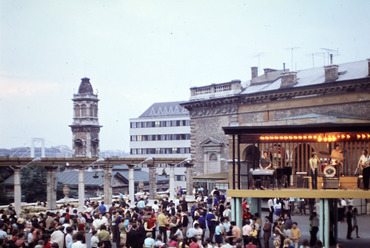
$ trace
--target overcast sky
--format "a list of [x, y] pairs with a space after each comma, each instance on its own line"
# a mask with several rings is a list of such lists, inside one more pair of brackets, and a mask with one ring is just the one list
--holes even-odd
[[71, 147], [72, 134], [69, 126], [72, 122], [72, 98], [84, 76], [89, 77], [93, 87], [99, 96], [99, 121], [103, 127], [100, 134], [101, 150], [116, 149], [129, 151], [129, 118], [136, 118], [154, 102], [188, 100], [191, 87], [225, 82], [235, 79], [250, 80], [250, 66], [259, 66], [261, 72], [265, 67], [281, 69], [285, 61], [287, 67], [294, 70], [320, 66], [327, 62], [326, 51], [320, 48], [338, 50], [339, 55], [334, 57], [334, 63], [343, 63], [370, 58], [370, 1], [328, 1], [295, 1], [187, 0], [182, 1], [174, 0], [131, 0], [44, 1], [2, 0], [0, 6], [0, 148], [9, 148], [30, 145], [31, 136], [46, 139], [46, 146], [67, 145]]

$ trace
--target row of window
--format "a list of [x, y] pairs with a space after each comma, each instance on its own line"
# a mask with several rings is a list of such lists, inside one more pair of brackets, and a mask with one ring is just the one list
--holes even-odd
[[137, 122], [131, 122], [130, 124], [130, 128], [143, 128], [162, 127], [166, 127], [185, 126], [190, 126], [190, 120], [170, 120], [166, 121], [155, 121]]
[[74, 108], [75, 117], [97, 117], [98, 115], [98, 106], [95, 104], [91, 104], [93, 105], [88, 106], [84, 104], [80, 105], [76, 104], [75, 103]]
[[153, 134], [155, 135], [131, 135], [130, 137], [130, 141], [153, 141], [170, 140], [190, 140], [190, 134], [163, 134], [159, 135]]
[[190, 152], [190, 147], [181, 147], [179, 148], [138, 148], [130, 149], [130, 153], [131, 155], [140, 154], [189, 154]]

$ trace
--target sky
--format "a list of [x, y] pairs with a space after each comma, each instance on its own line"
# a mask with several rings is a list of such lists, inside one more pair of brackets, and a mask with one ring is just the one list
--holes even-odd
[[264, 68], [282, 69], [284, 62], [289, 70], [298, 70], [328, 65], [328, 48], [334, 55], [334, 63], [339, 64], [370, 58], [370, 1], [356, 0], [352, 1], [328, 0], [324, 1], [226, 0], [105, 0], [44, 1], [2, 0], [0, 7], [0, 148], [10, 148], [30, 145], [32, 137], [44, 138], [47, 147], [59, 145], [72, 145], [72, 132], [68, 125], [72, 124], [72, 97], [77, 91], [82, 77], [88, 77], [99, 98], [99, 122], [103, 126], [100, 133], [100, 150], [120, 150], [129, 151], [129, 118], [136, 118], [155, 102], [180, 101], [189, 99], [191, 87], [227, 82], [236, 79], [246, 81], [250, 79], [252, 66], [258, 66], [261, 74]]

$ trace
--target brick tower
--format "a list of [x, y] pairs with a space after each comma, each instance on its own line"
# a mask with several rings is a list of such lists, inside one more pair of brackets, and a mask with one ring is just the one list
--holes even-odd
[[73, 136], [73, 157], [78, 157], [95, 158], [99, 157], [99, 134], [101, 126], [99, 125], [98, 118], [98, 102], [99, 100], [97, 94], [94, 94], [92, 86], [90, 83], [89, 78], [82, 78], [82, 80], [77, 94], [74, 94], [72, 101], [73, 101], [74, 111], [73, 123], [70, 126], [72, 130]]

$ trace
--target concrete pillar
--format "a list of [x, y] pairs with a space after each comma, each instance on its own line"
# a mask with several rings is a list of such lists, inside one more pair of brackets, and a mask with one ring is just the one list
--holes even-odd
[[154, 164], [148, 164], [149, 170], [149, 198], [150, 200], [154, 200], [156, 196], [157, 192], [157, 188], [156, 171], [156, 165]]
[[320, 198], [320, 204], [319, 221], [319, 238], [322, 242], [324, 239], [324, 200]]
[[20, 176], [20, 172], [21, 168], [15, 166], [14, 169], [14, 204], [15, 210], [18, 216], [21, 212], [21, 189]]
[[47, 210], [50, 211], [56, 210], [57, 208], [56, 200], [57, 196], [56, 191], [56, 172], [58, 167], [56, 166], [46, 166], [47, 182]]
[[112, 203], [112, 165], [108, 164], [106, 164], [104, 168], [104, 202], [105, 204], [110, 206]]
[[261, 219], [263, 219], [261, 215], [261, 198], [251, 198], [250, 201], [250, 205], [251, 207], [250, 212], [253, 214], [258, 213]]
[[236, 204], [235, 208], [236, 216], [235, 222], [236, 220], [236, 225], [241, 228], [242, 228], [242, 211], [243, 213], [242, 208], [242, 198], [235, 198], [235, 206]]
[[330, 214], [329, 203], [329, 199], [324, 199], [324, 214], [325, 218], [324, 223], [324, 238], [323, 243], [325, 247], [330, 247]]
[[189, 163], [185, 163], [186, 171], [186, 195], [188, 196], [192, 196], [193, 182], [193, 177], [192, 173], [194, 164]]
[[236, 198], [232, 197], [231, 200], [231, 220], [229, 221], [235, 221], [236, 219]]
[[84, 182], [84, 167], [82, 166], [79, 167], [78, 182], [78, 194], [79, 198], [78, 205], [78, 211], [81, 211], [81, 213], [84, 209], [84, 200], [85, 196], [84, 195], [85, 191]]
[[175, 185], [174, 174], [174, 170], [175, 164], [169, 164], [170, 168], [170, 175], [169, 188], [170, 196], [170, 200], [174, 200], [174, 189]]
[[136, 165], [130, 164], [128, 165], [129, 169], [129, 199], [133, 205], [135, 197], [135, 193], [134, 176], [134, 166]]

